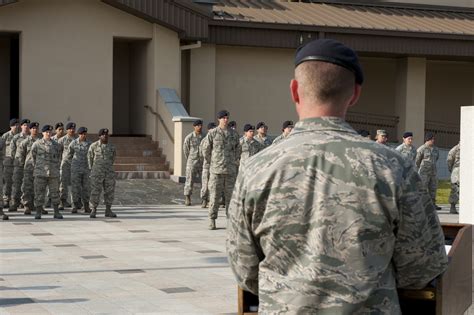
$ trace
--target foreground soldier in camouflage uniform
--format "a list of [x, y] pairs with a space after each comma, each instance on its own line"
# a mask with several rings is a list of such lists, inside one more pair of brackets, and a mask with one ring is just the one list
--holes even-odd
[[67, 158], [71, 165], [71, 178], [72, 188], [73, 206], [72, 213], [77, 213], [84, 205], [84, 213], [90, 213], [91, 211], [89, 206], [90, 194], [90, 179], [89, 181], [90, 172], [87, 155], [91, 143], [87, 138], [87, 128], [81, 126], [78, 130], [79, 137], [71, 142], [69, 146]]
[[229, 211], [227, 247], [229, 262], [240, 286], [259, 296], [259, 314], [401, 314], [397, 288], [421, 288], [446, 269], [447, 265], [443, 234], [431, 200], [425, 190], [420, 190], [421, 181], [412, 164], [393, 150], [361, 137], [344, 120], [347, 109], [356, 103], [360, 94], [363, 77], [355, 52], [334, 40], [318, 40], [309, 43], [297, 52], [296, 59], [295, 79], [291, 81], [291, 93], [300, 120], [286, 140], [264, 150], [247, 162], [247, 167], [239, 174]]
[[12, 191], [10, 204], [9, 208], [9, 212], [16, 212], [20, 205], [21, 197], [21, 188], [23, 177], [24, 159], [21, 159], [21, 154], [17, 155], [18, 148], [24, 140], [26, 140], [30, 133], [29, 125], [31, 120], [27, 119], [22, 119], [20, 124], [21, 132], [15, 135], [12, 140], [11, 147], [11, 155], [13, 159], [14, 170], [12, 178]]
[[219, 125], [208, 133], [206, 141], [203, 148], [203, 154], [206, 161], [210, 166], [209, 170], [210, 172], [209, 184], [210, 202], [209, 213], [210, 223], [209, 227], [212, 231], [216, 229], [215, 220], [217, 219], [219, 206], [219, 200], [224, 191], [226, 206], [226, 216], [237, 173], [237, 164], [240, 157], [240, 152], [239, 137], [236, 131], [228, 127], [229, 112], [225, 111], [221, 111], [216, 115], [219, 121]]
[[67, 158], [68, 153], [68, 149], [71, 142], [77, 138], [76, 133], [76, 124], [72, 122], [69, 122], [66, 127], [67, 131], [66, 135], [60, 138], [57, 142], [62, 146], [63, 154], [61, 164], [61, 170], [60, 193], [60, 202], [59, 209], [63, 211], [65, 207], [71, 207], [71, 204], [68, 202], [70, 194], [69, 188], [71, 185], [71, 166], [70, 162]]
[[194, 131], [186, 136], [183, 145], [183, 150], [185, 158], [186, 164], [186, 180], [184, 188], [185, 203], [186, 207], [191, 205], [191, 199], [193, 184], [198, 181], [202, 173], [202, 166], [203, 162], [199, 151], [200, 145], [203, 138], [202, 131], [202, 120], [197, 120], [193, 123]]
[[425, 143], [417, 149], [417, 153], [415, 161], [420, 176], [426, 189], [427, 189], [436, 208], [436, 210], [440, 210], [442, 208], [436, 205], [436, 194], [438, 181], [437, 178], [437, 168], [436, 164], [439, 157], [439, 152], [438, 148], [434, 146], [435, 139], [434, 134], [428, 132], [425, 136]]
[[3, 173], [4, 184], [3, 187], [3, 208], [9, 208], [12, 189], [12, 180], [14, 167], [13, 164], [13, 158], [11, 154], [11, 144], [13, 137], [18, 133], [19, 123], [18, 119], [10, 119], [10, 130], [2, 135], [2, 140], [4, 144], [4, 148]]
[[272, 144], [275, 144], [287, 138], [291, 132], [294, 126], [293, 121], [285, 121], [282, 126], [282, 134], [274, 139]]
[[[207, 134], [206, 134], [200, 144], [199, 152], [202, 160], [203, 160], [203, 167], [201, 179], [201, 191], [200, 195], [202, 202], [201, 208], [206, 208], [208, 207], [209, 197], [208, 180], [209, 182], [209, 164], [204, 158], [203, 153], [203, 149], [205, 144], [207, 140]], [[208, 132], [213, 129], [218, 125], [212, 122], [208, 124], [207, 128]]]
[[244, 135], [239, 141], [240, 149], [241, 151], [239, 168], [242, 168], [246, 160], [259, 152], [264, 149], [264, 145], [254, 139], [255, 127], [247, 123], [244, 127]]
[[412, 145], [413, 139], [413, 133], [411, 132], [405, 132], [403, 135], [403, 143], [399, 145], [396, 149], [403, 156], [414, 163], [415, 162], [416, 154], [416, 148]]
[[88, 164], [91, 171], [90, 176], [91, 193], [90, 198], [90, 203], [92, 210], [89, 218], [96, 218], [97, 206], [98, 208], [102, 188], [104, 191], [104, 202], [106, 206], [105, 217], [118, 217], [111, 209], [114, 198], [115, 182], [115, 172], [113, 166], [115, 160], [116, 152], [115, 145], [108, 143], [108, 129], [100, 129], [98, 134], [99, 136], [99, 140], [95, 142], [89, 147], [88, 154]]
[[450, 209], [450, 213], [457, 214], [456, 205], [459, 201], [459, 195], [460, 173], [459, 175], [460, 167], [460, 145], [459, 143], [451, 149], [448, 154], [447, 161], [448, 169], [451, 173], [451, 190], [449, 198], [449, 202], [451, 206]]
[[34, 169], [33, 173], [34, 179], [34, 205], [36, 209], [35, 219], [41, 219], [41, 215], [43, 210], [43, 206], [45, 202], [46, 189], [48, 188], [51, 196], [52, 203], [54, 210], [54, 218], [59, 220], [63, 218], [59, 211], [59, 186], [60, 164], [62, 153], [62, 147], [55, 141], [51, 140], [51, 135], [53, 128], [49, 125], [45, 125], [42, 129], [43, 138], [33, 143], [31, 150], [31, 156]]
[[[2, 138], [0, 138], [0, 192], [3, 191], [3, 163], [5, 151], [5, 144]], [[8, 220], [9, 218], [3, 211], [3, 207], [0, 207], [0, 215], [2, 218], [2, 220]]]

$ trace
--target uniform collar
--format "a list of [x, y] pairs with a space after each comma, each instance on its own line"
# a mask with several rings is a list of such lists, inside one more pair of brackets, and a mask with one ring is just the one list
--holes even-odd
[[337, 117], [325, 116], [327, 117], [308, 118], [297, 122], [293, 130], [289, 135], [308, 131], [312, 131], [316, 130], [321, 131], [334, 131], [345, 132], [354, 134], [358, 134], [343, 118]]

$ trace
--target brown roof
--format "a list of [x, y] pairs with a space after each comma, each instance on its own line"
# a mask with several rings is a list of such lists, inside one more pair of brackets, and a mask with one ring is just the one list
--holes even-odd
[[266, 1], [254, 0], [245, 1], [237, 0], [219, 0], [218, 4], [214, 6], [214, 21], [237, 22], [242, 22], [254, 25], [263, 24], [285, 26], [320, 27], [358, 29], [364, 31], [385, 31], [442, 34], [447, 35], [455, 35], [474, 36], [474, 11], [467, 9], [463, 11], [435, 9], [397, 7], [393, 6], [323, 3], [286, 2], [271, 0]]

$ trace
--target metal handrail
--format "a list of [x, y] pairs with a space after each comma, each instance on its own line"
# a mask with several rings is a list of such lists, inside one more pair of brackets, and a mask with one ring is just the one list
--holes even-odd
[[154, 115], [158, 118], [162, 125], [166, 133], [170, 139], [173, 144], [174, 144], [174, 138], [172, 134], [167, 127], [165, 123], [163, 118], [162, 117], [159, 113], [154, 111], [150, 106], [146, 105], [143, 106], [147, 109]]

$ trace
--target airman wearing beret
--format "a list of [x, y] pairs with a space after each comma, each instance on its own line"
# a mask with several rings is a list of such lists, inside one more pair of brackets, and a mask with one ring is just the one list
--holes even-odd
[[76, 131], [76, 125], [73, 121], [66, 124], [66, 135], [62, 137], [57, 142], [62, 146], [63, 150], [61, 165], [60, 193], [60, 202], [59, 209], [62, 210], [67, 207], [71, 207], [71, 203], [69, 202], [72, 198], [70, 189], [71, 183], [71, 166], [70, 162], [67, 158], [69, 145], [77, 138]]
[[55, 124], [55, 133], [52, 137], [52, 141], [53, 140], [57, 141], [65, 135], [64, 126], [65, 125], [61, 122], [59, 122]]
[[254, 139], [255, 127], [250, 124], [246, 124], [243, 129], [244, 131], [244, 136], [240, 138], [240, 145], [241, 151], [239, 168], [244, 167], [244, 163], [252, 156], [264, 149], [264, 147], [261, 143]]
[[293, 121], [284, 121], [282, 127], [282, 134], [274, 139], [273, 142], [273, 144], [275, 144], [287, 138], [293, 129], [294, 125]]
[[264, 122], [258, 122], [256, 126], [257, 135], [254, 136], [254, 139], [262, 144], [264, 148], [265, 148], [271, 145], [272, 143], [272, 141], [267, 137], [268, 127]]
[[12, 189], [13, 179], [13, 173], [14, 169], [12, 153], [12, 141], [14, 137], [19, 131], [19, 120], [15, 118], [10, 120], [10, 130], [2, 135], [2, 139], [4, 143], [5, 150], [5, 154], [3, 162], [4, 171], [3, 175], [4, 179], [3, 194], [3, 208], [9, 208]]
[[191, 197], [194, 183], [200, 182], [200, 178], [202, 173], [202, 168], [203, 160], [200, 154], [199, 149], [203, 138], [202, 131], [202, 127], [203, 123], [202, 120], [195, 120], [193, 124], [194, 131], [187, 135], [184, 141], [183, 146], [183, 151], [186, 163], [186, 179], [184, 189], [185, 203], [186, 207], [191, 205]]
[[20, 143], [26, 139], [30, 133], [29, 125], [31, 123], [29, 119], [22, 119], [20, 122], [21, 131], [13, 137], [11, 144], [11, 156], [13, 160], [14, 169], [12, 179], [12, 191], [11, 195], [9, 208], [9, 212], [16, 212], [20, 204], [21, 198], [21, 187], [23, 179], [23, 165], [21, 161], [17, 156], [16, 153]]
[[[3, 170], [4, 150], [5, 145], [4, 141], [0, 136], [0, 192], [3, 192]], [[7, 220], [9, 219], [8, 215], [5, 214], [3, 210], [3, 201], [2, 199], [2, 203], [0, 206], [0, 215], [2, 218], [2, 220]]]
[[436, 194], [438, 181], [437, 176], [437, 161], [439, 158], [439, 152], [438, 148], [434, 145], [435, 141], [435, 135], [428, 131], [425, 135], [425, 143], [417, 149], [417, 152], [415, 160], [416, 165], [418, 168], [418, 172], [425, 186], [428, 190], [431, 196], [432, 201], [437, 210], [441, 210], [441, 207], [436, 205]]
[[208, 187], [209, 177], [209, 163], [204, 159], [203, 152], [204, 144], [206, 143], [207, 139], [207, 135], [209, 132], [211, 130], [217, 127], [216, 123], [212, 122], [210, 122], [207, 126], [207, 132], [208, 132], [203, 138], [203, 140], [201, 141], [199, 150], [200, 156], [203, 161], [203, 169], [201, 179], [201, 189], [200, 196], [202, 201], [201, 206], [203, 208], [207, 208], [209, 200], [209, 191]]
[[416, 154], [416, 149], [414, 145], [413, 144], [413, 133], [411, 132], [405, 132], [403, 135], [403, 143], [399, 145], [396, 149], [403, 156], [414, 163], [415, 162]]

